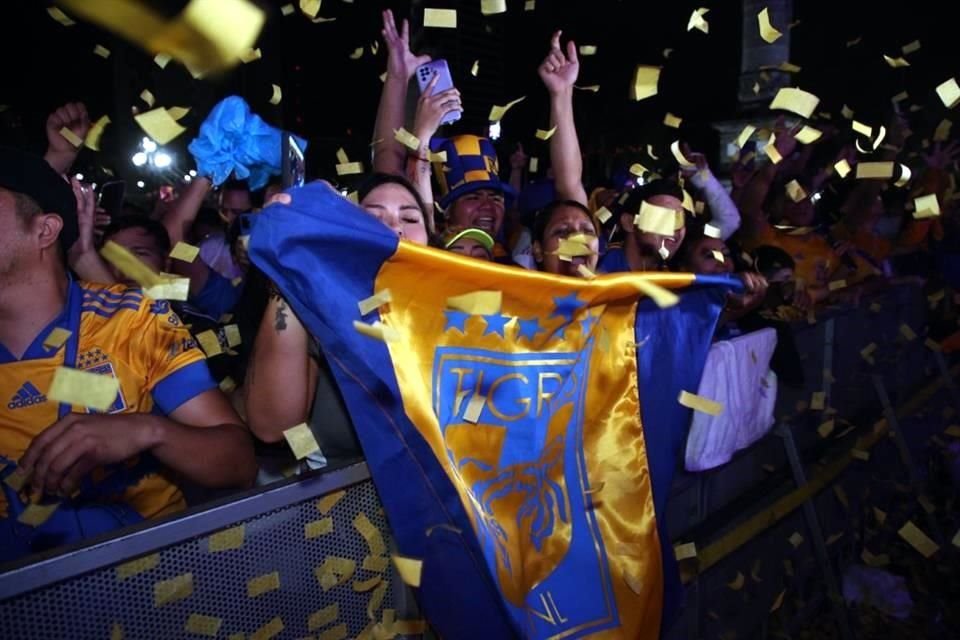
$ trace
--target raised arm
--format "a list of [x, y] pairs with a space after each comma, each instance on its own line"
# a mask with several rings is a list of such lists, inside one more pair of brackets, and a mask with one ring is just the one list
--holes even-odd
[[731, 237], [740, 226], [741, 220], [740, 213], [729, 194], [712, 172], [704, 154], [684, 150], [685, 156], [695, 164], [695, 168], [687, 169], [681, 167], [681, 172], [688, 178], [707, 204], [711, 212], [711, 225], [720, 229], [721, 239], [725, 241]]
[[[171, 248], [179, 242], [188, 240], [190, 230], [202, 205], [204, 200], [212, 185], [210, 179], [204, 176], [199, 176], [190, 182], [172, 206], [163, 216], [162, 222], [167, 231], [170, 240]], [[190, 296], [198, 296], [202, 292], [212, 271], [201, 259], [195, 259], [192, 263], [176, 260], [171, 260], [171, 268], [177, 273], [190, 279]]]
[[317, 365], [309, 355], [309, 335], [287, 303], [277, 292], [270, 297], [256, 338], [244, 385], [244, 391], [248, 424], [255, 435], [265, 442], [277, 442], [284, 438], [283, 431], [307, 420], [314, 400], [317, 376]]
[[550, 126], [557, 128], [550, 140], [550, 156], [555, 178], [557, 197], [587, 204], [587, 195], [582, 184], [582, 157], [576, 130], [573, 111], [573, 87], [579, 72], [579, 65], [576, 46], [573, 41], [568, 42], [565, 55], [560, 45], [561, 30], [552, 35], [550, 49], [545, 59], [537, 70], [550, 96]]
[[[742, 232], [751, 235], [759, 233], [769, 224], [763, 205], [775, 178], [779, 172], [780, 165], [770, 162], [756, 171], [739, 193], [735, 202], [741, 215]], [[784, 158], [790, 157], [796, 147], [797, 143], [794, 137], [783, 125], [780, 118], [775, 129], [775, 147]]]
[[405, 147], [394, 139], [394, 131], [404, 126], [405, 107], [408, 85], [417, 67], [431, 60], [430, 56], [416, 56], [410, 51], [409, 40], [409, 21], [404, 19], [398, 32], [392, 11], [386, 9], [383, 13], [383, 28], [381, 32], [388, 51], [388, 63], [387, 72], [377, 112], [374, 135], [373, 154], [373, 167], [376, 172], [398, 175], [405, 175], [407, 151]]
[[92, 188], [88, 185], [83, 184], [71, 177], [71, 183], [77, 203], [78, 238], [68, 252], [68, 262], [72, 270], [84, 281], [111, 284], [117, 281], [112, 273], [97, 251], [94, 236], [96, 210]]
[[66, 104], [50, 114], [46, 122], [46, 133], [48, 141], [48, 147], [44, 156], [49, 165], [59, 173], [64, 174], [68, 173], [81, 150], [61, 135], [60, 131], [65, 127], [80, 139], [84, 139], [91, 127], [90, 120], [85, 105], [78, 102]]

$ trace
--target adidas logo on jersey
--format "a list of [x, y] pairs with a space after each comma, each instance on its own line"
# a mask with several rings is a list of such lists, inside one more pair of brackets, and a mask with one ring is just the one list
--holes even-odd
[[8, 404], [8, 409], [17, 409], [32, 406], [46, 402], [47, 400], [46, 396], [37, 389], [32, 383], [27, 381], [22, 386], [12, 398]]

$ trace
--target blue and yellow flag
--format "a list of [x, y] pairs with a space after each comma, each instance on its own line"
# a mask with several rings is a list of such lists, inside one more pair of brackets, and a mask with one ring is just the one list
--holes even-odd
[[[342, 390], [401, 554], [424, 559], [419, 599], [427, 619], [444, 638], [657, 638], [664, 609], [675, 601], [676, 569], [663, 526], [666, 498], [689, 421], [689, 411], [676, 403], [680, 390], [696, 391], [725, 288], [687, 274], [628, 274], [578, 280], [492, 264], [402, 242], [383, 225], [320, 182], [290, 191], [292, 205], [267, 207], [258, 217], [250, 243], [250, 257], [276, 284], [324, 350]], [[673, 289], [685, 287], [676, 306], [660, 310], [640, 294], [645, 279]], [[362, 317], [357, 302], [388, 289], [391, 301]], [[356, 331], [354, 321], [385, 325], [386, 342]]]

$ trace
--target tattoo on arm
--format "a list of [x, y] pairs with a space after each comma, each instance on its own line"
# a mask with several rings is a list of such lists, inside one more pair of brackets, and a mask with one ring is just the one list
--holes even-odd
[[278, 305], [275, 315], [275, 330], [278, 332], [286, 330], [287, 326], [286, 317], [287, 319], [287, 306], [285, 302], [281, 300]]

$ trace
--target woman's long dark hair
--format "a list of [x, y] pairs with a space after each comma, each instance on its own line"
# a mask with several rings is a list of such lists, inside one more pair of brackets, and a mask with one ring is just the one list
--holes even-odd
[[358, 201], [362, 201], [371, 192], [378, 187], [387, 184], [396, 184], [407, 190], [413, 197], [422, 214], [425, 226], [431, 246], [435, 246], [434, 242], [436, 233], [432, 211], [428, 211], [425, 204], [415, 186], [403, 176], [378, 172], [371, 174], [363, 180], [358, 189]]

